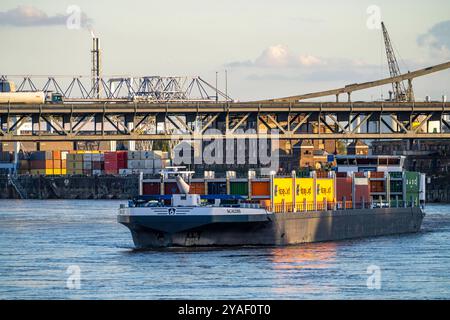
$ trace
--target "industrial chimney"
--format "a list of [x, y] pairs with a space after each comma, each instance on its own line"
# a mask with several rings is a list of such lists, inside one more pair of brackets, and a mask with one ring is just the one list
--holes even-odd
[[97, 98], [98, 100], [100, 97], [101, 83], [101, 59], [99, 42], [99, 38], [94, 36], [92, 38], [93, 43], [93, 47], [91, 52], [92, 56], [92, 70], [91, 68], [92, 76], [92, 94], [93, 98]]

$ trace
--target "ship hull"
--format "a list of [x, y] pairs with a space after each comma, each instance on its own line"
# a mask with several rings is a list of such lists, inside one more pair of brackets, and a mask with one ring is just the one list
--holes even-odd
[[293, 245], [305, 243], [332, 241], [400, 234], [413, 233], [420, 231], [424, 214], [420, 208], [380, 208], [376, 209], [345, 210], [318, 212], [279, 213], [254, 216], [249, 215], [229, 216], [148, 216], [118, 215], [118, 221], [129, 228], [136, 248], [140, 249], [166, 247], [239, 246], [270, 246]]

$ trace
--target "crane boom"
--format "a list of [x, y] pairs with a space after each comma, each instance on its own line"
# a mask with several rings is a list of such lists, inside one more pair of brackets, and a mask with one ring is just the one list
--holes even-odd
[[[381, 22], [382, 29], [384, 40], [390, 75], [391, 79], [397, 77], [401, 74], [400, 70], [395, 54], [391, 41], [390, 37], [384, 22]], [[392, 82], [394, 97], [394, 101], [408, 101], [412, 100], [412, 86], [410, 85], [407, 91], [405, 84], [404, 86], [403, 81]]]

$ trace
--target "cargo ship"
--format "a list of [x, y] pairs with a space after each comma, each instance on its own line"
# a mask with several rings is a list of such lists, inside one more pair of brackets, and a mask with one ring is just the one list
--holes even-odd
[[[162, 194], [140, 195], [119, 208], [118, 222], [129, 228], [136, 248], [143, 249], [166, 247], [225, 246], [275, 246], [341, 240], [419, 232], [424, 217], [419, 186], [422, 180], [420, 173], [401, 173], [387, 174], [386, 183], [390, 186], [402, 181], [402, 191], [394, 190], [392, 196], [389, 191], [386, 198], [376, 191], [371, 197], [370, 188], [372, 184], [378, 188], [382, 179], [376, 173], [371, 184], [369, 173], [355, 172], [349, 178], [332, 172], [326, 177], [319, 177], [313, 172], [312, 177], [300, 178], [294, 173], [288, 177], [269, 176], [269, 199], [256, 199], [242, 195], [218, 194], [196, 194], [191, 192], [188, 181], [192, 172], [183, 171], [175, 167], [163, 170], [161, 177], [162, 181], [172, 176], [178, 188], [178, 193], [165, 195], [161, 186]], [[145, 180], [141, 178], [141, 192], [144, 187]]]

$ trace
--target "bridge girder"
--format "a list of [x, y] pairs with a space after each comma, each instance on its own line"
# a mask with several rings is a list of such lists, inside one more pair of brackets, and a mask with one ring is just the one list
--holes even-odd
[[[157, 104], [86, 104], [0, 105], [0, 141], [52, 141], [149, 140], [212, 139], [222, 138], [245, 139], [261, 138], [265, 137], [292, 140], [313, 139], [435, 139], [450, 138], [450, 103], [416, 103], [412, 102], [394, 103], [374, 103], [189, 103]], [[432, 131], [430, 123], [435, 123]], [[24, 129], [27, 123], [28, 131]]]

